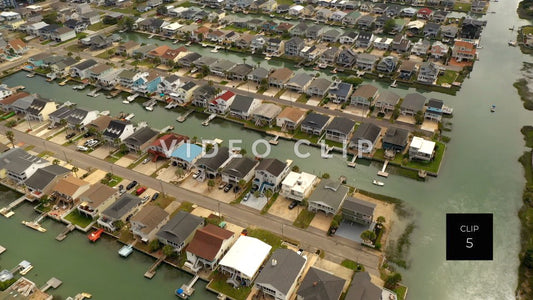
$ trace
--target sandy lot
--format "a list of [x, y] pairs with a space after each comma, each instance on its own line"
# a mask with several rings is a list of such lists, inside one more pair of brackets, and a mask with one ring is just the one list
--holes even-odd
[[89, 154], [89, 155], [102, 159], [107, 158], [105, 157], [109, 156], [109, 150], [110, 148], [105, 146], [101, 146], [90, 153]]
[[138, 156], [136, 156], [129, 154], [122, 157], [114, 163], [116, 164], [116, 165], [127, 168], [127, 167], [135, 161], [136, 161], [137, 157]]
[[148, 163], [144, 164], [142, 162], [138, 164], [135, 168], [132, 169], [135, 171], [146, 175], [150, 175], [157, 171], [157, 167], [164, 163], [162, 162], [157, 163], [150, 161]]
[[343, 291], [346, 291], [348, 288], [354, 271], [340, 265], [327, 260], [318, 258], [314, 266], [315, 267], [331, 273], [346, 280], [345, 284], [344, 285]]
[[290, 101], [295, 102], [299, 98], [301, 94], [297, 92], [290, 90], [286, 90], [280, 97], [281, 99]]
[[238, 87], [239, 90], [253, 92], [253, 93], [257, 92], [257, 90], [258, 84], [254, 82], [245, 82], [244, 84]]
[[230, 203], [236, 199], [235, 194], [231, 191], [225, 193], [221, 190], [218, 189], [219, 181], [217, 181], [215, 187], [214, 186], [210, 192], [208, 190], [207, 181], [203, 182], [199, 182], [191, 177], [189, 177], [182, 182], [180, 186], [188, 190], [197, 192], [218, 200], [225, 203]]
[[[106, 171], [100, 170], [96, 170], [84, 179], [86, 181], [92, 184], [94, 184], [98, 182], [100, 182], [100, 180], [104, 178], [107, 173]], [[122, 185], [122, 182], [121, 183]]]
[[279, 88], [272, 87], [271, 86], [268, 90], [263, 93], [263, 95], [274, 97], [280, 90]]
[[397, 121], [406, 123], [411, 124], [415, 124], [416, 122], [414, 118], [415, 117], [409, 116], [400, 115], [397, 119]]
[[308, 105], [314, 106], [318, 106], [320, 103], [320, 101], [314, 100], [309, 100], [305, 103]]
[[424, 120], [423, 124], [421, 125], [421, 129], [423, 130], [432, 131], [434, 132], [438, 130], [438, 122], [436, 121], [428, 120]]
[[37, 131], [41, 126], [47, 126], [47, 122], [32, 121], [28, 121], [26, 120], [14, 127], [17, 130], [25, 132], [26, 131], [29, 129]]
[[181, 202], [177, 201], [173, 201], [164, 209], [167, 213], [172, 214], [181, 204]]
[[178, 178], [176, 174], [175, 175], [176, 169], [176, 168], [172, 166], [169, 166], [169, 167], [159, 170], [157, 177], [157, 179], [167, 182], [178, 181]]
[[201, 207], [197, 207], [190, 213], [196, 216], [202, 217], [205, 218], [210, 217], [208, 216], [212, 214], [215, 212], [211, 212], [213, 211]]
[[310, 226], [311, 226], [326, 232], [328, 231], [332, 221], [333, 217], [332, 215], [328, 216], [327, 216], [322, 212], [318, 212], [313, 219], [310, 224]]
[[368, 109], [364, 109], [349, 105], [344, 110], [345, 113], [353, 114], [354, 115], [364, 117], [368, 114], [369, 110]]
[[299, 211], [298, 207], [297, 207], [291, 210], [288, 209], [288, 205], [292, 202], [289, 200], [279, 195], [277, 199], [270, 208], [268, 212], [270, 214], [283, 218], [292, 222], [296, 219], [301, 209], [306, 209], [302, 206]]

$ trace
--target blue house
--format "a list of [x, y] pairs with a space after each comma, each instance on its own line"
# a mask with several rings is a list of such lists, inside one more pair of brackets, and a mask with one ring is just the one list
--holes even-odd
[[202, 156], [204, 152], [202, 147], [196, 144], [184, 143], [174, 150], [171, 155], [172, 164], [175, 166], [181, 167], [186, 170], [188, 170], [193, 166], [197, 159], [198, 159]]
[[432, 98], [428, 101], [427, 106], [427, 108], [425, 112], [425, 118], [430, 120], [441, 121], [443, 112], [443, 107], [444, 105], [442, 100]]
[[137, 92], [145, 94], [148, 94], [156, 92], [158, 87], [162, 80], [160, 74], [152, 70], [143, 73], [137, 80], [133, 82], [132, 89]]

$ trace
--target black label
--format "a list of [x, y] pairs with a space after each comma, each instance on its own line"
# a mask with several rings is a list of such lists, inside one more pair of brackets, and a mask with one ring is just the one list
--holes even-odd
[[493, 215], [484, 213], [474, 214], [446, 214], [446, 260], [493, 260]]

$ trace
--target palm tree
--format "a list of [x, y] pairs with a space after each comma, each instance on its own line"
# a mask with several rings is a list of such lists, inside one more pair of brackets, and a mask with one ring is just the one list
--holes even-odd
[[272, 197], [273, 193], [271, 189], [266, 189], [265, 193], [264, 193], [268, 200], [269, 199]]
[[178, 167], [175, 172], [175, 175], [179, 177], [177, 178], [181, 178], [184, 174], [185, 173], [184, 170], [180, 167]]
[[54, 159], [52, 163], [54, 164], [52, 165], [59, 165], [60, 161], [58, 159]]
[[383, 225], [386, 221], [385, 217], [383, 216], [379, 216], [376, 220], [379, 225]]
[[213, 179], [209, 179], [207, 185], [208, 185], [208, 189], [210, 192], [215, 185], [215, 181]]
[[238, 181], [238, 185], [241, 189], [244, 188], [245, 184], [246, 186], [247, 181], [243, 179], [242, 179]]
[[75, 166], [73, 166], [71, 170], [74, 174], [77, 178], [77, 173], [79, 170], [79, 168]]
[[5, 134], [7, 138], [10, 142], [12, 144], [12, 148], [14, 148], [15, 147], [14, 142], [15, 138], [14, 136], [14, 132], [10, 130], [5, 133]]
[[368, 230], [364, 231], [363, 231], [360, 236], [363, 241], [367, 241], [371, 242], [372, 241], [376, 238], [376, 234], [372, 231]]

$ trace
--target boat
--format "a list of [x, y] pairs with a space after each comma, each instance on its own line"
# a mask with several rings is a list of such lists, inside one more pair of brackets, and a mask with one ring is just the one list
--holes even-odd
[[336, 68], [334, 69], [329, 73], [336, 74], [337, 73], [337, 69]]
[[118, 252], [118, 254], [123, 257], [127, 257], [133, 252], [133, 248], [132, 245], [124, 245]]
[[135, 117], [135, 114], [133, 113], [129, 113], [131, 114], [127, 115], [124, 119], [128, 121], [129, 121]]
[[318, 67], [322, 69], [327, 68], [327, 64], [323, 63], [319, 63], [321, 64], [318, 64]]
[[136, 93], [136, 94], [131, 95], [126, 98], [129, 102], [130, 102], [136, 99], [136, 98], [140, 95]]
[[154, 107], [155, 106], [147, 106], [144, 108], [148, 111], [153, 111]]
[[192, 42], [193, 41], [189, 41], [184, 45], [189, 46], [190, 46]]
[[33, 78], [35, 75], [35, 73], [30, 73], [26, 75], [26, 77], [31, 78]]
[[511, 39], [508, 43], [509, 46], [511, 46], [515, 47], [517, 44], [517, 42], [512, 40]]
[[88, 239], [92, 242], [94, 242], [98, 240], [101, 236], [101, 235], [104, 231], [105, 230], [101, 228], [97, 230], [92, 232], [88, 235]]
[[495, 112], [496, 106], [494, 105], [492, 105], [490, 110], [491, 112]]
[[21, 275], [25, 275], [30, 271], [33, 269], [33, 265], [30, 265], [26, 267], [19, 272]]
[[508, 28], [509, 30], [514, 31], [514, 24], [512, 27]]
[[380, 181], [374, 179], [373, 182], [374, 185], [383, 186], [384, 186], [384, 183]]
[[19, 263], [18, 267], [20, 270], [20, 272], [18, 272], [22, 275], [25, 275], [30, 271], [34, 268], [33, 267], [29, 261], [24, 260], [20, 263]]
[[100, 112], [100, 114], [98, 115], [107, 116], [110, 114], [110, 111], [106, 111], [108, 110]]

